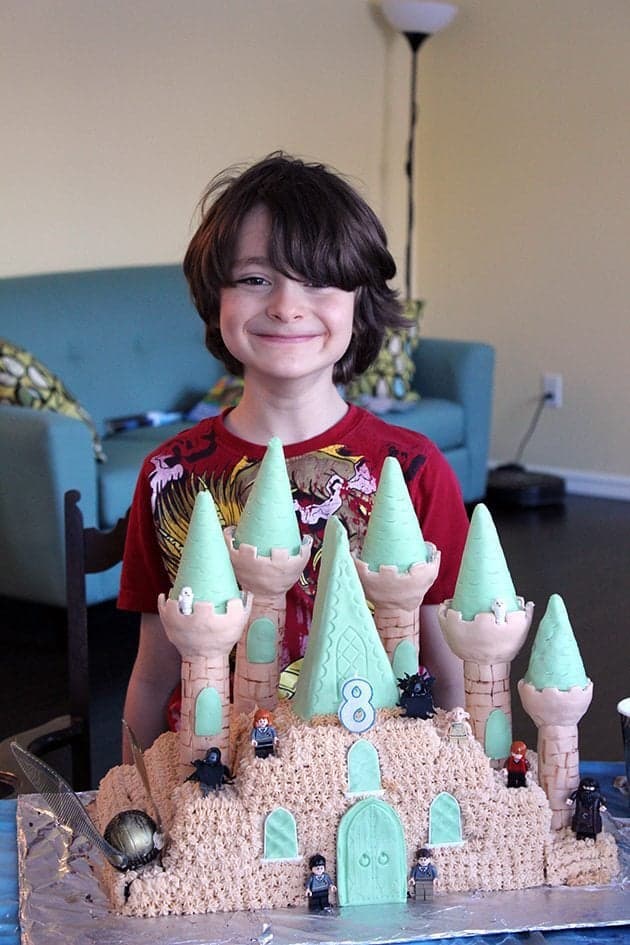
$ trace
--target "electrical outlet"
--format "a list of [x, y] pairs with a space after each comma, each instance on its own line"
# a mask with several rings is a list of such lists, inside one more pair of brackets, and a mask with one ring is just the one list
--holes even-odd
[[542, 376], [542, 390], [545, 397], [545, 402], [547, 406], [558, 408], [562, 407], [563, 401], [563, 378], [561, 374], [557, 373], [544, 373]]

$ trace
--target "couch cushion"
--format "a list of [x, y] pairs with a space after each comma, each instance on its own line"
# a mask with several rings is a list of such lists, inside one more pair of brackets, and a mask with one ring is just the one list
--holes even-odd
[[100, 462], [105, 462], [107, 458], [103, 450], [101, 439], [90, 415], [68, 389], [60, 378], [51, 371], [30, 351], [5, 339], [0, 339], [0, 403], [40, 410], [49, 410], [85, 422], [91, 433], [95, 458]]
[[447, 400], [427, 397], [403, 412], [394, 412], [382, 415], [382, 419], [395, 425], [421, 432], [434, 442], [442, 451], [450, 450], [464, 444], [465, 422], [464, 408], [461, 404]]
[[187, 420], [182, 420], [176, 423], [153, 427], [148, 426], [122, 432], [105, 439], [108, 462], [97, 469], [99, 480], [100, 528], [111, 528], [119, 517], [123, 515], [131, 503], [137, 478], [143, 461], [147, 454], [180, 431], [189, 428], [192, 424]]
[[[97, 469], [99, 478], [100, 526], [104, 528], [112, 527], [120, 516], [124, 514], [131, 502], [138, 474], [143, 460], [148, 453], [178, 432], [191, 426], [190, 420], [183, 420], [177, 423], [156, 427], [143, 427], [122, 432], [104, 439], [108, 462]], [[426, 398], [402, 413], [397, 412], [384, 415], [383, 419], [395, 425], [421, 432], [427, 436], [442, 450], [451, 450], [462, 445], [464, 441], [464, 412], [462, 406], [450, 401], [431, 398]]]
[[0, 279], [0, 307], [3, 335], [26, 349], [43, 354], [48, 367], [59, 376], [90, 413], [100, 434], [105, 434], [104, 419], [156, 410], [189, 410], [225, 369], [204, 347], [204, 326], [190, 300], [189, 291], [180, 265], [146, 266], [24, 276]]
[[236, 406], [241, 399], [244, 383], [243, 379], [229, 374], [224, 374], [217, 381], [206, 393], [202, 399], [187, 413], [188, 419], [195, 423], [207, 418], [215, 416], [227, 408]]

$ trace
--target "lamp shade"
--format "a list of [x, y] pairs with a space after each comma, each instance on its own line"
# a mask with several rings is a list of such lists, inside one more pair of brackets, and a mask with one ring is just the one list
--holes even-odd
[[423, 0], [382, 0], [381, 7], [386, 19], [394, 28], [403, 33], [413, 33], [429, 35], [439, 31], [448, 25], [454, 17], [457, 11], [456, 5], [443, 2], [423, 2]]

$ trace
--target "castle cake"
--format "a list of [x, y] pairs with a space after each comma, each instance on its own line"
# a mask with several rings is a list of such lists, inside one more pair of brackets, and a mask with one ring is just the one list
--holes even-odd
[[[300, 576], [310, 553], [310, 542], [299, 535], [280, 442], [272, 439], [239, 524], [223, 533], [210, 492], [198, 494], [175, 584], [158, 606], [167, 634], [182, 655], [181, 731], [162, 735], [143, 755], [154, 799], [167, 837], [160, 859], [124, 874], [104, 865], [104, 880], [114, 910], [131, 917], [306, 906], [305, 886], [313, 853], [323, 853], [337, 889], [338, 906], [404, 902], [409, 890], [435, 886], [436, 895], [448, 891], [516, 889], [551, 884], [608, 883], [619, 869], [614, 838], [592, 826], [579, 841], [571, 823], [577, 816], [566, 801], [579, 792], [577, 722], [589, 704], [592, 692], [562, 600], [554, 594], [539, 625], [526, 677], [517, 684], [525, 708], [539, 728], [538, 753], [528, 752], [529, 772], [514, 790], [502, 767], [512, 751], [510, 665], [529, 632], [534, 606], [517, 596], [490, 513], [482, 504], [474, 509], [454, 597], [439, 607], [439, 620], [448, 644], [465, 665], [466, 705], [448, 712], [438, 707], [415, 718], [401, 706], [400, 680], [419, 679], [419, 607], [439, 568], [439, 550], [423, 539], [397, 460], [386, 459], [361, 554], [351, 554], [344, 526], [334, 517], [327, 522], [309, 642], [293, 699], [278, 700], [279, 658], [283, 633], [285, 593]], [[100, 784], [95, 810], [101, 829], [122, 809], [151, 807], [136, 767], [121, 766], [111, 770]], [[408, 883], [425, 853], [432, 858], [430, 881]], [[264, 750], [259, 750], [256, 724], [261, 715], [268, 724]], [[210, 760], [219, 766], [212, 779], [197, 776]], [[231, 697], [229, 654], [237, 646]]]

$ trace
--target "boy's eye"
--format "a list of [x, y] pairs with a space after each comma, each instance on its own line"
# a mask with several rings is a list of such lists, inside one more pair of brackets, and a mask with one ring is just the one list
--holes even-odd
[[235, 280], [235, 284], [240, 285], [262, 286], [269, 285], [269, 280], [261, 276], [245, 276]]

